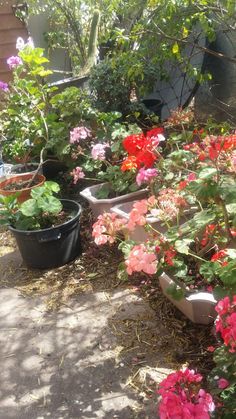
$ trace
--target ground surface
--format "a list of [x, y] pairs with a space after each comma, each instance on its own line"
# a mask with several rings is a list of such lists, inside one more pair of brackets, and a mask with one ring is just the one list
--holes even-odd
[[88, 225], [82, 233], [85, 243], [83, 256], [64, 267], [48, 271], [30, 271], [24, 266], [14, 241], [8, 232], [1, 231], [0, 259], [0, 419], [57, 419], [88, 418], [153, 419], [157, 417], [156, 408], [157, 401], [156, 386], [170, 371], [183, 365], [197, 366], [200, 371], [210, 368], [209, 360], [206, 348], [211, 342], [211, 328], [191, 324], [169, 304], [159, 291], [157, 284], [144, 277], [134, 278], [132, 282], [122, 282], [117, 279], [116, 271], [120, 256], [116, 249], [98, 248], [91, 243]]

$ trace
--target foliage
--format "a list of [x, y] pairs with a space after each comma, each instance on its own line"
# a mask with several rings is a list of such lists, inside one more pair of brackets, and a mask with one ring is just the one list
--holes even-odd
[[31, 194], [31, 198], [21, 204], [17, 204], [17, 194], [4, 197], [0, 197], [0, 202], [2, 205], [0, 212], [0, 224], [6, 225], [10, 225], [20, 230], [37, 230], [51, 227], [58, 219], [62, 211], [62, 205], [60, 200], [53, 195], [58, 193], [60, 189], [59, 185], [56, 182], [48, 181], [41, 186], [32, 189]]
[[48, 61], [43, 54], [43, 49], [39, 48], [34, 48], [32, 44], [25, 44], [21, 37], [17, 41], [19, 48], [18, 56], [9, 58], [14, 61], [11, 67], [13, 71], [13, 80], [9, 86], [4, 83], [0, 84], [0, 88], [5, 96], [6, 106], [1, 112], [1, 118], [0, 131], [4, 140], [3, 147], [3, 153], [5, 159], [25, 162], [30, 159], [38, 158], [43, 148], [48, 154], [52, 154], [62, 159], [66, 160], [70, 153], [70, 147], [68, 143], [69, 131], [80, 121], [89, 121], [95, 128], [103, 124], [102, 119], [107, 120], [107, 125], [111, 124], [108, 117], [98, 112], [92, 105], [91, 100], [86, 92], [74, 87], [70, 87], [59, 93], [56, 92], [57, 88], [51, 86], [48, 82], [47, 77], [52, 73], [46, 68]]
[[52, 124], [55, 119], [55, 115], [47, 116], [50, 96], [54, 91], [54, 88], [50, 87], [45, 81], [51, 72], [45, 68], [48, 61], [43, 55], [43, 50], [40, 48], [34, 48], [32, 44], [20, 45], [18, 56], [8, 58], [8, 65], [13, 71], [13, 81], [5, 93], [6, 106], [1, 112], [1, 131], [2, 135], [5, 140], [4, 145], [3, 152], [5, 156], [11, 159], [22, 159], [23, 161], [28, 158], [30, 154], [34, 157], [38, 156], [40, 151], [45, 145], [49, 139], [49, 134], [48, 125]]
[[[173, 142], [174, 134], [165, 140], [162, 127], [158, 127], [143, 133], [130, 135], [123, 140], [123, 146], [129, 155], [121, 163], [121, 171], [135, 173], [137, 185], [144, 183], [149, 185], [151, 194], [147, 199], [134, 203], [127, 222], [122, 227], [126, 239], [139, 225], [145, 229], [147, 240], [142, 244], [134, 243], [125, 256], [126, 271], [129, 275], [139, 270], [149, 274], [159, 274], [164, 271], [174, 276], [176, 285], [169, 288], [168, 292], [176, 299], [197, 291], [212, 291], [217, 299], [221, 298], [225, 295], [234, 295], [236, 291], [236, 262], [235, 239], [236, 235], [235, 210], [235, 165], [236, 135], [212, 124], [203, 128], [191, 126], [192, 132], [186, 124], [186, 113], [184, 111], [181, 131], [177, 142]], [[174, 123], [181, 127], [180, 120], [172, 115], [166, 126]], [[108, 234], [104, 228], [103, 235]], [[190, 117], [190, 125], [194, 123]], [[178, 111], [178, 118], [182, 115]], [[149, 260], [148, 264], [143, 262]]]
[[235, 332], [236, 324], [236, 295], [232, 297], [226, 296], [225, 298], [219, 301], [216, 307], [216, 310], [218, 314], [215, 324], [216, 331], [220, 337], [215, 348], [213, 357], [215, 364], [215, 366], [211, 372], [209, 378], [209, 382], [216, 399], [218, 399], [218, 404], [220, 408], [220, 417], [227, 419], [236, 414], [236, 403], [235, 399], [236, 391], [236, 379], [235, 375], [236, 363], [236, 336]]

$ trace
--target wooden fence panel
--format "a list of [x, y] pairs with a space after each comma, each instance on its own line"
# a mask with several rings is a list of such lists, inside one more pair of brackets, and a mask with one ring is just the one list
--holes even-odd
[[24, 23], [15, 17], [12, 7], [15, 3], [15, 0], [0, 0], [0, 80], [7, 82], [11, 80], [12, 75], [6, 63], [7, 58], [13, 55], [17, 55], [17, 51], [15, 47], [17, 38], [22, 37], [25, 41], [28, 36]]

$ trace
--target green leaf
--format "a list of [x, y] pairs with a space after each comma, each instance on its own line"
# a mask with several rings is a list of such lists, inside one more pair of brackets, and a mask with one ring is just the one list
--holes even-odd
[[199, 272], [206, 280], [210, 281], [214, 280], [216, 273], [216, 264], [213, 262], [209, 261], [204, 263], [200, 266]]
[[185, 295], [183, 290], [175, 284], [171, 284], [166, 290], [167, 294], [171, 296], [174, 299], [178, 301], [185, 297], [183, 296]]
[[102, 186], [96, 194], [96, 198], [99, 199], [104, 199], [108, 198], [109, 195], [111, 191], [110, 185], [106, 184]]
[[192, 239], [185, 238], [185, 239], [180, 240], [176, 240], [175, 245], [176, 250], [180, 253], [182, 254], [186, 254], [186, 256], [189, 252], [189, 245], [192, 241]]
[[122, 281], [126, 281], [128, 278], [128, 274], [126, 270], [126, 266], [124, 262], [121, 262], [118, 267], [117, 276], [118, 279]]
[[43, 210], [43, 212], [47, 212], [51, 214], [59, 214], [62, 209], [62, 205], [59, 199], [53, 196], [48, 196], [46, 197], [40, 197], [37, 202], [37, 205], [39, 209]]
[[59, 184], [53, 181], [46, 181], [45, 184], [44, 184], [47, 189], [52, 191], [53, 192], [58, 193], [60, 191], [60, 187]]
[[30, 199], [21, 204], [20, 211], [24, 216], [31, 217], [39, 215], [40, 211], [39, 207], [38, 207], [37, 203], [34, 199]]
[[216, 168], [209, 167], [207, 168], [202, 169], [199, 173], [199, 178], [202, 179], [207, 179], [211, 178], [217, 174], [217, 172]]

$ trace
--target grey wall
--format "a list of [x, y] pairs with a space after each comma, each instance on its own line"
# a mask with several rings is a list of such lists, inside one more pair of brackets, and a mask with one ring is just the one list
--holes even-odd
[[[30, 16], [28, 23], [28, 28], [30, 36], [33, 38], [35, 46], [38, 47], [45, 48], [45, 54], [50, 60], [50, 64], [49, 68], [54, 70], [67, 71], [71, 71], [71, 67], [70, 60], [68, 54], [66, 50], [62, 48], [57, 48], [52, 51], [48, 51], [48, 46], [46, 42], [43, 34], [49, 30], [49, 24], [48, 20], [47, 13], [42, 13], [38, 15]], [[51, 82], [60, 80], [70, 76], [70, 74], [54, 73], [50, 78]]]

